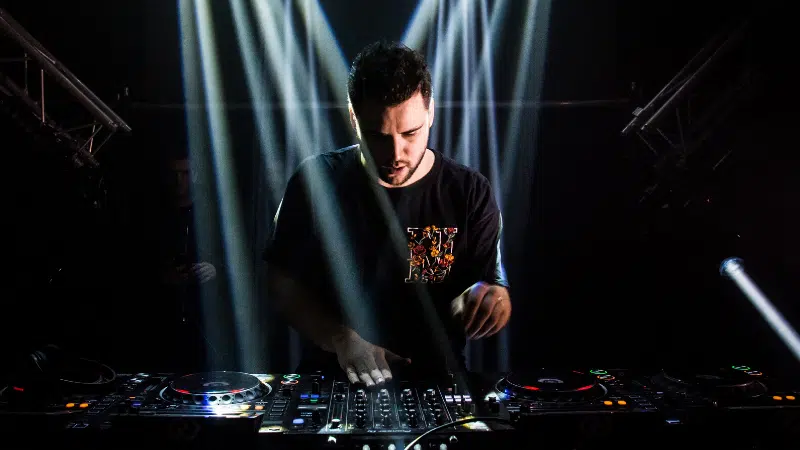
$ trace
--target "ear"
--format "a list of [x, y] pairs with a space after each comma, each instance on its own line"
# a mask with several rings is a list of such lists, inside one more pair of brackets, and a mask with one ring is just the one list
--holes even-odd
[[434, 121], [435, 111], [435, 103], [433, 97], [431, 97], [428, 110], [428, 115], [429, 119], [428, 120], [428, 124], [429, 128], [432, 127]]

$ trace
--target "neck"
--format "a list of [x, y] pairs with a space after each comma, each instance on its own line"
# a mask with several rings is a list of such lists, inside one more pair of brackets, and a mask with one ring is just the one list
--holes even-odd
[[[427, 149], [419, 165], [413, 175], [407, 181], [400, 185], [395, 185], [387, 183], [378, 177], [377, 173], [372, 170], [368, 170], [373, 178], [377, 180], [380, 185], [386, 188], [397, 188], [410, 186], [418, 181], [428, 174], [433, 167], [435, 160], [435, 156], [432, 150]], [[371, 166], [367, 163], [366, 158], [362, 151], [361, 156], [361, 161], [364, 166], [368, 168]]]

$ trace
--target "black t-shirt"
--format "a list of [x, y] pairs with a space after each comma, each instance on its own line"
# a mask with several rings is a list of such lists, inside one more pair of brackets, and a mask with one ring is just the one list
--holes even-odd
[[[264, 254], [267, 264], [290, 274], [296, 281], [313, 290], [328, 311], [353, 328], [365, 339], [412, 360], [415, 366], [443, 363], [443, 357], [454, 357], [463, 364], [462, 354], [466, 341], [461, 322], [452, 318], [450, 302], [478, 281], [508, 286], [500, 260], [499, 241], [502, 224], [501, 215], [487, 179], [476, 171], [453, 161], [434, 151], [435, 161], [430, 172], [409, 187], [385, 188], [367, 174], [357, 145], [306, 159], [291, 178], [276, 216], [272, 238]], [[306, 348], [303, 360], [335, 364], [335, 356], [314, 348]]]

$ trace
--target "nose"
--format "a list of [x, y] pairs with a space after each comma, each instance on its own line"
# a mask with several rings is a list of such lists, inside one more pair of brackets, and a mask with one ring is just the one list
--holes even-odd
[[405, 144], [402, 137], [394, 137], [392, 144], [392, 150], [393, 162], [398, 162], [403, 160], [403, 157]]

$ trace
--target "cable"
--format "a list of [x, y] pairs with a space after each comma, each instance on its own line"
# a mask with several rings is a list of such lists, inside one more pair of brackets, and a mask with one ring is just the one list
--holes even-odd
[[[101, 370], [100, 377], [98, 380], [91, 382], [84, 382], [66, 379], [59, 377], [58, 381], [70, 384], [87, 386], [94, 385], [107, 385], [113, 382], [117, 379], [116, 371], [109, 366], [98, 361], [84, 358], [76, 358], [77, 362], [89, 363], [89, 365], [92, 365]], [[103, 370], [107, 373], [102, 373]]]
[[429, 435], [440, 430], [450, 427], [475, 422], [497, 422], [510, 425], [512, 424], [509, 420], [495, 417], [471, 417], [471, 418], [456, 420], [433, 428], [423, 433], [413, 440], [406, 446], [405, 445], [404, 450], [411, 450], [413, 446]]

